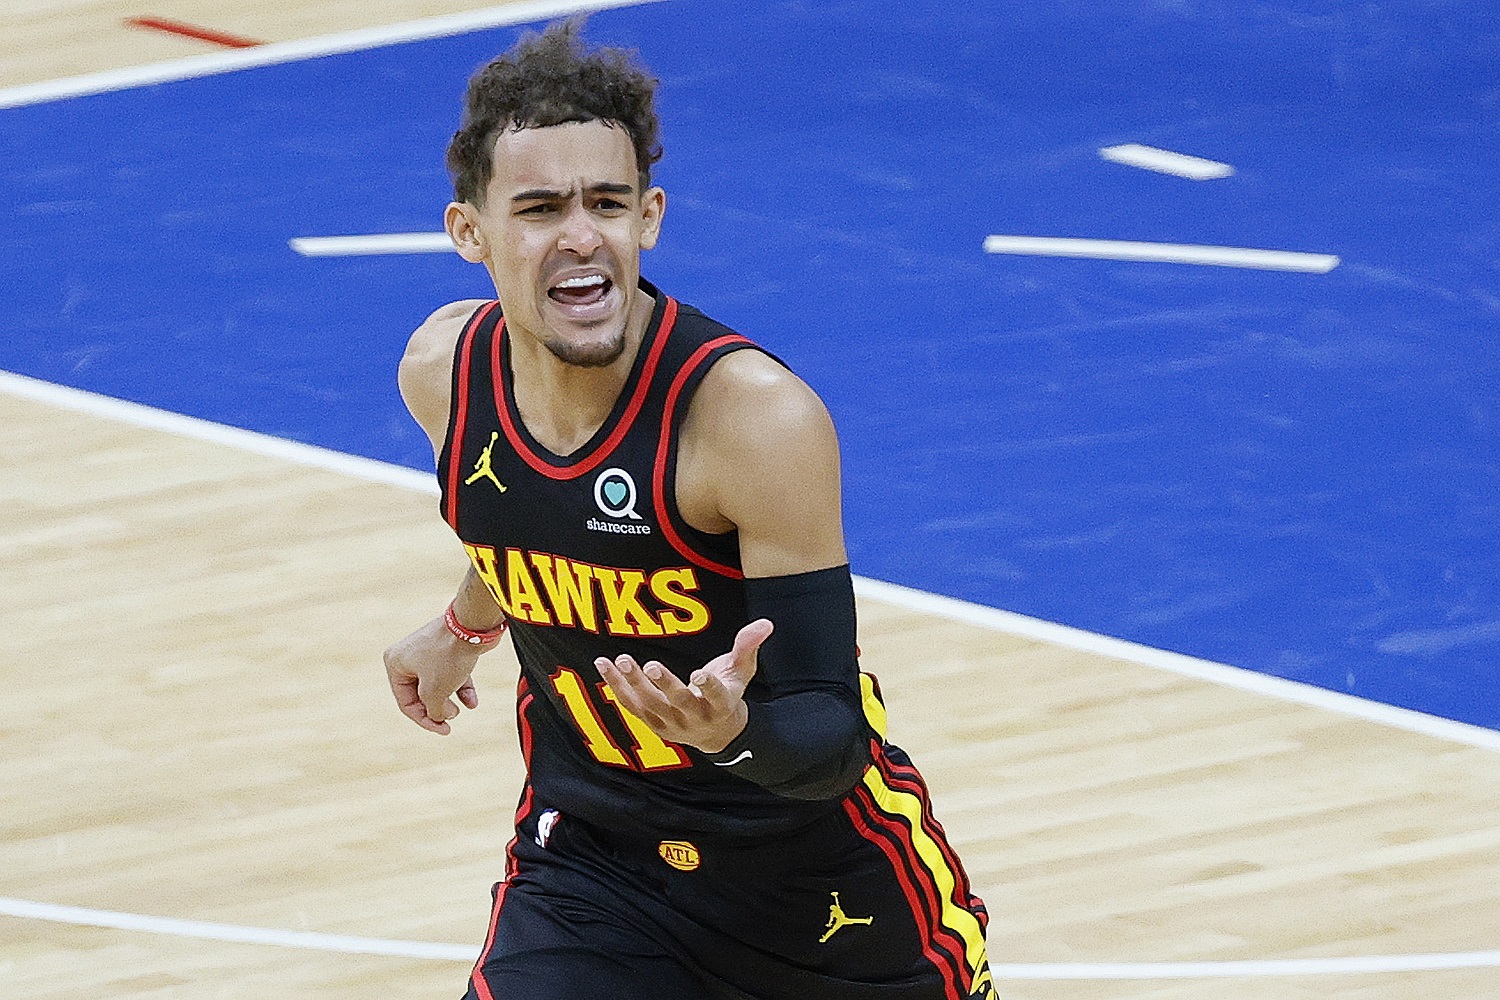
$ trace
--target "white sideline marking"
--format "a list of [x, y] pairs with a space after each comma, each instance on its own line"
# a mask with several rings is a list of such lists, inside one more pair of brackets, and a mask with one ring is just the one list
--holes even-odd
[[[1003, 963], [990, 965], [993, 977], [1008, 980], [1127, 980], [1291, 976], [1443, 970], [1500, 966], [1500, 951], [1337, 958], [1158, 963]], [[0, 897], [0, 915], [70, 924], [227, 942], [277, 946], [288, 948], [472, 963], [480, 950], [476, 946], [373, 938], [262, 928], [107, 911]]]
[[457, 34], [498, 26], [544, 20], [572, 14], [656, 2], [660, 0], [532, 0], [518, 3], [321, 36], [108, 71], [0, 89], [0, 109], [193, 78], [232, 71]]
[[1199, 181], [1229, 177], [1235, 173], [1235, 168], [1229, 164], [1140, 144], [1131, 143], [1099, 149], [1099, 155], [1105, 160], [1152, 171]]
[[[856, 590], [873, 598], [1010, 633], [1020, 634], [1360, 717], [1488, 749], [1500, 750], [1500, 734], [1291, 682], [877, 581], [856, 577]], [[0, 89], [0, 109], [148, 85], [590, 11], [653, 2], [658, 0], [542, 0], [181, 60]], [[0, 371], [0, 392], [71, 410], [434, 495], [439, 490], [431, 474], [194, 418]], [[1500, 966], [1500, 951], [1354, 958], [1165, 963], [992, 964], [994, 978], [1012, 980], [1101, 980], [1273, 976], [1416, 971]], [[0, 897], [0, 915], [185, 937], [347, 953], [473, 962], [478, 949], [467, 945], [405, 941], [259, 928], [71, 907]], [[1028, 238], [991, 236], [984, 246], [991, 253], [1034, 253], [1265, 268], [1325, 273], [1339, 264], [1338, 257], [1270, 251], [1075, 240], [1030, 240], [1053, 250], [1015, 249]], [[451, 251], [446, 234], [387, 234], [383, 236], [293, 239], [291, 248], [307, 256]], [[1145, 248], [1149, 256], [1113, 256], [1120, 248]], [[1155, 150], [1179, 163], [1197, 158]], [[1101, 149], [1101, 156], [1125, 164], [1128, 160]], [[1182, 251], [1194, 251], [1194, 260], [1169, 255]]]
[[445, 252], [454, 252], [455, 248], [447, 232], [428, 233], [398, 233], [365, 235], [292, 238], [287, 242], [294, 251], [304, 256], [318, 257]]
[[1070, 257], [1145, 262], [1160, 262], [1316, 273], [1327, 273], [1339, 265], [1340, 258], [1332, 255], [1246, 248], [1069, 238], [990, 235], [983, 241], [986, 253]]
[[260, 944], [352, 954], [364, 954], [474, 962], [478, 955], [479, 947], [447, 944], [393, 940], [249, 927], [218, 923], [185, 920], [40, 903], [0, 897], [0, 915], [79, 925], [239, 943]]
[[[1154, 648], [994, 608], [863, 577], [855, 577], [856, 594], [1001, 632], [1050, 642], [1289, 701], [1312, 706], [1481, 749], [1500, 751], [1500, 732], [1381, 703], [1261, 673]], [[210, 442], [370, 481], [398, 486], [436, 496], [440, 491], [434, 474], [304, 444], [0, 371], [0, 392], [65, 409]]]
[[[1309, 705], [1478, 748], [1500, 751], [1500, 733], [1278, 678], [1144, 646], [1008, 612], [863, 577], [855, 577], [856, 592], [862, 596], [1003, 632], [1042, 640], [1273, 697]], [[69, 410], [215, 443], [304, 465], [437, 495], [434, 475], [252, 432], [0, 371], [0, 392]], [[1162, 963], [1021, 963], [992, 965], [993, 976], [1009, 980], [1103, 980], [1294, 976], [1500, 967], [1500, 951], [1342, 958]], [[465, 945], [401, 941], [264, 929], [85, 909], [0, 898], [0, 915], [182, 936], [298, 948], [472, 962], [477, 950]]]
[[58, 407], [150, 429], [157, 430], [343, 474], [360, 479], [422, 491], [438, 496], [439, 490], [434, 474], [424, 474], [416, 470], [225, 425], [47, 382], [0, 370], [0, 392]]
[[882, 581], [859, 577], [855, 578], [855, 593], [912, 610], [1118, 659], [1238, 689], [1245, 690], [1487, 750], [1500, 751], [1500, 732], [1269, 675], [1155, 648], [940, 595], [933, 594]]
[[1269, 977], [1433, 971], [1472, 968], [1500, 967], [1500, 951], [1462, 953], [1443, 953], [1337, 958], [1158, 963], [1040, 963], [991, 965], [992, 974], [998, 979], [1017, 980], [1125, 980]]

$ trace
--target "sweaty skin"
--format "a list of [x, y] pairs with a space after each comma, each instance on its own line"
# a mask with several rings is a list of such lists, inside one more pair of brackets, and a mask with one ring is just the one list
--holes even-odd
[[[656, 245], [665, 208], [665, 194], [655, 186], [642, 192], [633, 147], [624, 129], [593, 121], [507, 131], [498, 138], [484, 204], [450, 203], [445, 212], [446, 229], [463, 259], [486, 266], [494, 282], [511, 338], [516, 403], [529, 433], [555, 454], [567, 455], [589, 440], [607, 418], [630, 372], [655, 303], [638, 286], [641, 252]], [[712, 366], [693, 398], [683, 425], [678, 454], [677, 505], [687, 523], [710, 534], [738, 530], [742, 567], [747, 577], [782, 576], [846, 564], [842, 530], [839, 455], [833, 424], [820, 399], [797, 377], [758, 351], [738, 351]], [[624, 655], [595, 664], [621, 702], [664, 739], [714, 753], [729, 744], [746, 726], [744, 688], [756, 672], [758, 648], [772, 632], [772, 623], [762, 618], [741, 629], [732, 648], [695, 671], [686, 685], [654, 660], [643, 665]], [[439, 616], [385, 651], [390, 686], [403, 713], [427, 730], [446, 735], [451, 717], [479, 703], [471, 675], [482, 649], [456, 639]], [[453, 357], [463, 325], [482, 301], [469, 299], [438, 308], [414, 333], [399, 367], [403, 400], [438, 452], [449, 424]], [[455, 597], [455, 616], [468, 628], [486, 632], [504, 620], [500, 610], [471, 569]]]

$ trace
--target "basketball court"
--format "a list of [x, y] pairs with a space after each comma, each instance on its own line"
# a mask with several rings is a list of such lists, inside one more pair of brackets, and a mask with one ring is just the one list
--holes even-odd
[[[1315, 17], [1285, 4], [1247, 15], [1110, 2], [1087, 14], [998, 11], [956, 23], [939, 4], [906, 5], [899, 19], [843, 4], [661, 2], [601, 9], [590, 37], [639, 48], [662, 79], [668, 231], [646, 275], [775, 350], [825, 396], [841, 428], [865, 667], [882, 677], [894, 739], [912, 752], [992, 917], [990, 954], [1003, 996], [1025, 998], [1500, 997], [1500, 901], [1488, 878], [1500, 856], [1494, 651], [1499, 637], [1494, 386], [1493, 131], [1482, 128], [1496, 42], [1478, 17], [1389, 3]], [[0, 645], [0, 996], [457, 996], [482, 935], [520, 780], [508, 649], [481, 664], [481, 703], [445, 740], [417, 730], [389, 702], [379, 652], [446, 604], [465, 562], [437, 511], [425, 440], [399, 407], [393, 368], [410, 327], [441, 301], [487, 294], [484, 276], [432, 242], [447, 191], [441, 156], [467, 73], [562, 5], [186, 3], [143, 9], [60, 1], [0, 17], [10, 36], [0, 68], [7, 337], [0, 358], [5, 633]]]

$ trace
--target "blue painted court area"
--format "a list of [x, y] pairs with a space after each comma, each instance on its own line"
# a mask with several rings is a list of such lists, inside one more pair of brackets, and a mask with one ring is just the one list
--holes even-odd
[[[910, 1], [890, 16], [870, 3], [673, 0], [596, 15], [592, 38], [639, 48], [662, 79], [668, 233], [645, 267], [657, 283], [776, 350], [825, 396], [842, 429], [851, 553], [858, 573], [1500, 729], [1500, 346], [1500, 171], [1500, 27], [1483, 5], [1439, 2], [1101, 2], [1087, 5], [1001, 4], [961, 17], [939, 0]], [[517, 36], [510, 28], [0, 111], [0, 257], [5, 271], [0, 368], [413, 467], [431, 468], [431, 455], [394, 391], [394, 368], [408, 331], [438, 303], [492, 293], [484, 273], [448, 255], [306, 259], [287, 249], [290, 237], [437, 230], [449, 191], [441, 160], [467, 74]], [[1343, 264], [1327, 275], [985, 255], [989, 233], [1241, 246], [1338, 254]], [[1234, 177], [1198, 183], [1103, 161], [1099, 148], [1140, 142], [1233, 164]]]

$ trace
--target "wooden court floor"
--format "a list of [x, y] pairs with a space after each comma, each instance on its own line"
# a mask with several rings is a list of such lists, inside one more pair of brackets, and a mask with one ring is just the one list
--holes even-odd
[[[0, 641], [0, 897], [228, 925], [479, 946], [521, 776], [511, 715], [515, 665], [503, 650], [480, 666], [481, 705], [443, 739], [418, 730], [395, 711], [384, 681], [380, 650], [446, 604], [464, 560], [426, 493], [0, 392], [0, 591], [6, 625]], [[1202, 962], [1483, 952], [1500, 948], [1500, 790], [1494, 752], [948, 618], [867, 596], [859, 604], [864, 665], [882, 677], [894, 737], [925, 770], [943, 820], [992, 912], [991, 951], [1004, 997], [1258, 1000], [1262, 998], [1500, 998], [1500, 969], [1090, 980], [1064, 978], [1077, 963]], [[459, 961], [343, 954], [0, 916], [0, 999], [458, 997], [468, 969]], [[310, 2], [282, 5], [186, 0], [151, 7], [41, 0], [0, 14], [0, 27], [22, 27], [32, 64], [5, 59], [3, 84], [188, 54], [118, 26], [119, 17], [151, 12], [273, 41], [372, 23], [443, 13], [464, 4]], [[1005, 968], [1047, 962], [1054, 978], [1008, 980]], [[98, 48], [77, 33], [84, 22], [113, 35]]]

